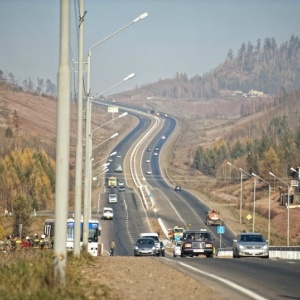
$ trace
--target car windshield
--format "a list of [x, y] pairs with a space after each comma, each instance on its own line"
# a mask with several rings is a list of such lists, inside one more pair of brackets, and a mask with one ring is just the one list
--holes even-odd
[[146, 237], [154, 240], [157, 242], [159, 241], [158, 237], [156, 236], [150, 236], [152, 237], [148, 236], [150, 237]]
[[154, 240], [152, 239], [140, 239], [137, 241], [137, 245], [154, 245]]
[[211, 240], [210, 234], [207, 232], [201, 233], [197, 233], [198, 232], [194, 233], [189, 233], [186, 235], [186, 239], [204, 240]]
[[241, 236], [241, 241], [244, 242], [265, 242], [264, 238], [262, 236], [256, 235], [245, 235]]

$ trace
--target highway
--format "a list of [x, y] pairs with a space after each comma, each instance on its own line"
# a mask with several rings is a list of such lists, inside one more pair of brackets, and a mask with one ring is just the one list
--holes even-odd
[[[164, 257], [154, 258], [191, 275], [199, 281], [209, 281], [211, 285], [221, 288], [225, 294], [233, 290], [243, 299], [300, 299], [300, 292], [298, 286], [300, 275], [300, 261], [292, 260], [281, 260], [250, 258], [233, 259], [229, 258], [207, 258], [203, 257], [185, 258], [173, 258], [171, 252]], [[216, 226], [205, 226], [205, 212], [209, 209], [199, 198], [185, 190], [179, 191], [174, 191], [174, 186], [170, 186], [164, 181], [159, 169], [159, 155], [154, 157], [155, 147], [159, 148], [159, 153], [176, 125], [175, 121], [171, 118], [165, 118], [162, 128], [153, 140], [145, 145], [141, 160], [141, 167], [157, 211], [155, 216], [161, 219], [166, 228], [190, 224], [190, 228], [195, 229], [205, 228], [211, 231], [216, 248], [220, 246], [220, 241]], [[114, 220], [101, 221], [102, 229], [102, 235], [100, 241], [104, 246], [104, 252], [108, 251], [110, 240], [115, 239], [117, 246], [114, 255], [121, 256], [133, 256], [133, 244], [140, 232], [150, 231], [148, 217], [154, 218], [153, 208], [146, 210], [140, 196], [132, 189], [126, 188], [126, 192], [118, 192], [118, 203], [108, 205], [106, 196], [102, 194], [100, 198], [101, 208], [107, 205], [114, 208]], [[125, 153], [130, 150], [133, 143], [145, 130], [149, 130], [150, 122], [147, 117], [140, 118], [137, 127], [112, 150], [123, 154], [114, 163], [118, 163], [125, 157]], [[234, 235], [226, 226], [225, 219], [225, 232], [222, 236], [222, 247], [231, 247]], [[149, 169], [150, 164], [152, 175], [145, 174]], [[152, 151], [146, 151], [149, 147]], [[167, 139], [162, 139], [163, 135]], [[150, 158], [150, 163], [146, 162]], [[123, 178], [125, 176], [117, 174]]]

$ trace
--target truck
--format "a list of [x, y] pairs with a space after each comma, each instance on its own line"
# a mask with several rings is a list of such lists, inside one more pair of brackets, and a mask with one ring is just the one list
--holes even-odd
[[108, 177], [108, 187], [111, 188], [111, 187], [116, 188], [117, 186], [117, 177], [113, 176], [109, 176], [111, 177]]
[[212, 225], [217, 225], [221, 226], [222, 225], [222, 221], [220, 213], [216, 210], [213, 209], [213, 210], [207, 212], [206, 220], [206, 224], [207, 226]]
[[168, 228], [168, 232], [169, 238], [173, 241], [177, 241], [181, 240], [182, 237], [185, 231], [186, 230], [182, 227], [174, 226], [173, 228], [169, 229]]

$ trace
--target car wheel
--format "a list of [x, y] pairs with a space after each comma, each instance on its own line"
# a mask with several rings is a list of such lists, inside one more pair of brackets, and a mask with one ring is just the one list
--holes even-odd
[[187, 257], [186, 256], [186, 255], [182, 253], [181, 256], [183, 258]]
[[177, 255], [173, 254], [173, 257], [177, 257]]
[[163, 251], [162, 256], [165, 257], [165, 253]]
[[207, 254], [206, 257], [208, 258], [212, 258], [213, 256], [213, 254]]

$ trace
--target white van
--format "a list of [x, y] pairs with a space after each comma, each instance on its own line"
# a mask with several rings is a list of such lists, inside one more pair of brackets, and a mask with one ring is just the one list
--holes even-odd
[[109, 201], [107, 202], [112, 203], [117, 203], [117, 194], [109, 194]]
[[140, 239], [142, 237], [153, 238], [155, 241], [156, 250], [156, 254], [157, 256], [161, 255], [164, 256], [164, 253], [162, 253], [161, 245], [158, 234], [153, 232], [151, 233], [140, 233], [139, 235]]

